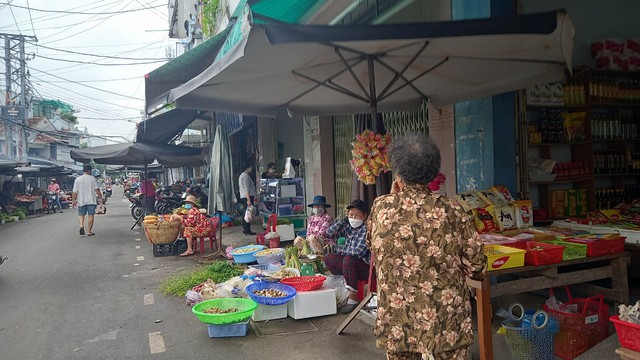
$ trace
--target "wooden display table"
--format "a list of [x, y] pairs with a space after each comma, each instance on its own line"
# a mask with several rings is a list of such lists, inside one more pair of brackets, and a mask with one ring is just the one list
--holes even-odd
[[625, 348], [622, 348], [622, 347], [615, 350], [615, 353], [619, 355], [621, 360], [640, 360], [640, 352], [638, 352]]
[[[580, 284], [576, 289], [587, 293], [602, 294], [608, 299], [612, 300], [617, 304], [629, 302], [629, 290], [627, 274], [627, 268], [631, 255], [627, 252], [595, 257], [590, 257], [566, 261], [557, 264], [537, 266], [527, 266], [487, 272], [487, 277], [482, 281], [467, 279], [468, 285], [476, 290], [476, 304], [478, 328], [478, 339], [480, 359], [485, 360], [493, 360], [492, 329], [490, 298], [505, 295], [516, 294], [568, 285]], [[490, 284], [490, 276], [509, 274], [517, 275], [516, 279]], [[591, 281], [610, 278], [612, 282], [612, 288], [606, 288], [585, 283]]]

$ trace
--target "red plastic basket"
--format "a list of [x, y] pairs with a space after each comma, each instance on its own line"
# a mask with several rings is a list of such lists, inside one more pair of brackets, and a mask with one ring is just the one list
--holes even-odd
[[[569, 300], [565, 303], [566, 305], [577, 304], [578, 309], [578, 313], [569, 313], [548, 308], [546, 304], [543, 305], [543, 310], [547, 311], [551, 316], [559, 321], [560, 325], [560, 330], [555, 339], [554, 354], [561, 359], [573, 359], [605, 339], [609, 336], [608, 329], [609, 306], [605, 304], [603, 295], [597, 295], [587, 298], [573, 298], [568, 287], [565, 287]], [[553, 289], [550, 289], [551, 296], [553, 296]]]
[[282, 283], [293, 287], [298, 291], [311, 291], [316, 290], [322, 287], [327, 277], [321, 276], [300, 276], [298, 277], [293, 277], [285, 278], [281, 280]]
[[503, 244], [506, 246], [526, 250], [525, 257], [525, 265], [542, 265], [558, 263], [563, 261], [563, 253], [564, 249], [562, 246], [532, 241], [528, 241], [526, 242], [520, 242]]
[[626, 237], [619, 237], [607, 238], [603, 236], [592, 236], [588, 237], [574, 238], [565, 239], [565, 241], [587, 245], [587, 256], [592, 257], [605, 255], [615, 253], [619, 253], [624, 251], [625, 241]]
[[627, 348], [634, 351], [640, 352], [640, 325], [635, 324], [628, 322], [620, 320], [618, 315], [610, 317], [610, 321], [614, 323], [618, 336], [620, 343], [622, 347]]

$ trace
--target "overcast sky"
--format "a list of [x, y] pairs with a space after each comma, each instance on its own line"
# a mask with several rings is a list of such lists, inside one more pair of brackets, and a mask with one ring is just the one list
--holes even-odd
[[[144, 105], [144, 75], [165, 63], [167, 48], [175, 52], [177, 39], [168, 39], [168, 0], [0, 0], [0, 33], [20, 34], [38, 37], [37, 44], [27, 44], [26, 53], [36, 55], [27, 65], [36, 97], [63, 101], [72, 105], [76, 109], [80, 128], [87, 127], [91, 134], [121, 135], [131, 137], [135, 132], [135, 124], [129, 121], [140, 121]], [[3, 88], [5, 83], [3, 66], [1, 83]], [[123, 59], [105, 58], [105, 56], [118, 57]], [[76, 52], [95, 55], [72, 54]], [[69, 12], [86, 13], [73, 14]], [[84, 64], [89, 62], [98, 64]]]

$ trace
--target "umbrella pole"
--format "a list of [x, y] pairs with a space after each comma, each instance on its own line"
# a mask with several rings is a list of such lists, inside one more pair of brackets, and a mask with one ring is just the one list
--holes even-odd
[[[368, 65], [369, 81], [369, 87], [370, 95], [369, 93], [370, 102], [371, 120], [370, 118], [371, 129], [374, 133], [378, 133], [378, 128], [377, 119], [378, 115], [377, 100], [377, 96], [375, 84], [375, 71], [373, 57], [369, 56], [367, 60]], [[382, 185], [379, 176], [376, 180], [375, 189], [376, 187], [376, 197], [382, 195]]]

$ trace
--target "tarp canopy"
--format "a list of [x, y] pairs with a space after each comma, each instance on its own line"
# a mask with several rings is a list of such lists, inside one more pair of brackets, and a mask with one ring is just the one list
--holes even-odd
[[173, 109], [166, 112], [150, 118], [138, 124], [136, 136], [136, 142], [154, 143], [161, 144], [168, 144], [180, 136], [185, 129], [197, 118], [200, 112], [196, 110]]
[[101, 164], [124, 165], [141, 165], [150, 164], [156, 160], [161, 164], [170, 167], [199, 166], [204, 164], [201, 154], [202, 148], [189, 147], [174, 145], [164, 145], [141, 143], [123, 143], [121, 144], [113, 144], [88, 148], [71, 150], [71, 157], [75, 160], [81, 162], [88, 162], [92, 160], [97, 163]]
[[246, 6], [229, 31], [229, 35], [212, 64], [198, 75], [169, 92], [167, 102], [176, 102], [177, 108], [204, 109], [265, 116], [288, 115], [324, 115], [406, 110], [419, 107], [424, 98], [437, 106], [487, 96], [563, 79], [565, 67], [571, 64], [574, 30], [572, 23], [564, 11], [488, 19], [405, 24], [326, 26], [287, 24], [252, 13]]

